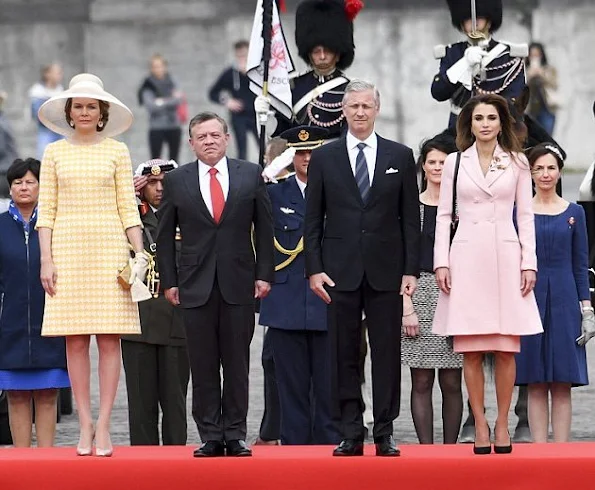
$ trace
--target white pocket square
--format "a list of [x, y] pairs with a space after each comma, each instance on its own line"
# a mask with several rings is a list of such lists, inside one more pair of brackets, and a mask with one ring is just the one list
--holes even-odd
[[385, 173], [386, 174], [391, 174], [398, 173], [399, 171], [398, 169], [394, 168], [388, 168]]
[[295, 212], [296, 211], [290, 208], [280, 207], [280, 209], [283, 213], [288, 214], [294, 214]]

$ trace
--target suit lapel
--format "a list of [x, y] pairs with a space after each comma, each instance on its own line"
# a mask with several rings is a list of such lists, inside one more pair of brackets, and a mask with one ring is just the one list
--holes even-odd
[[190, 197], [197, 207], [200, 212], [212, 222], [214, 223], [212, 216], [207, 207], [200, 190], [200, 186], [198, 170], [198, 161], [194, 162], [183, 167], [183, 168], [187, 169], [185, 175], [183, 175], [183, 179]]
[[219, 223], [220, 225], [230, 213], [237, 200], [238, 193], [242, 183], [242, 173], [240, 167], [241, 163], [237, 160], [228, 158], [227, 162], [229, 178], [229, 189], [223, 212]]
[[339, 145], [337, 149], [337, 162], [334, 164], [338, 171], [347, 188], [357, 199], [359, 203], [363, 206], [363, 202], [352, 170], [349, 156], [347, 148], [347, 144], [346, 137], [342, 137], [338, 142]]
[[390, 161], [391, 155], [390, 150], [384, 139], [377, 135], [377, 140], [376, 159], [374, 171], [374, 175], [367, 203], [366, 205], [370, 205], [377, 196], [379, 191], [379, 187], [381, 180], [385, 178], [386, 171]]
[[496, 169], [488, 172], [486, 176], [486, 182], [488, 187], [491, 187], [505, 172], [512, 162], [509, 154], [502, 150], [502, 148], [498, 145], [494, 152], [494, 160], [496, 164]]
[[461, 163], [460, 165], [475, 184], [485, 192], [490, 195], [492, 194], [487, 184], [486, 178], [483, 174], [480, 165], [476, 145], [474, 144], [461, 154]]

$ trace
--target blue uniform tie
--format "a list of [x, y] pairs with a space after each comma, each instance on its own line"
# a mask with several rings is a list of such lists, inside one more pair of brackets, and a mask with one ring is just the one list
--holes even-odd
[[366, 143], [359, 143], [357, 146], [359, 150], [356, 160], [355, 169], [355, 177], [358, 188], [362, 199], [365, 204], [370, 190], [370, 183], [368, 170], [366, 158], [363, 150], [367, 146]]

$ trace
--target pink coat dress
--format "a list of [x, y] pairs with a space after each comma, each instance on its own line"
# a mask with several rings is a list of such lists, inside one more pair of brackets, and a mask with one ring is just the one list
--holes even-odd
[[[449, 154], [444, 165], [436, 223], [434, 254], [434, 268], [449, 267], [451, 275], [451, 294], [440, 293], [433, 323], [433, 332], [439, 335], [458, 336], [497, 334], [511, 336], [538, 334], [543, 330], [533, 291], [523, 298], [520, 289], [522, 270], [537, 270], [531, 179], [528, 163], [523, 154], [507, 154], [497, 145], [492, 166], [484, 177], [481, 169], [475, 144], [461, 154], [457, 188], [458, 229], [451, 246], [449, 242], [450, 232], [454, 168], [457, 154]], [[513, 209], [516, 203], [517, 234], [513, 221]]]

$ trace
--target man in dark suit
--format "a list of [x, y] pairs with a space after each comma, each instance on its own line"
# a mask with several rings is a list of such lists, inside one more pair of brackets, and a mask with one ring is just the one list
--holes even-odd
[[331, 373], [333, 402], [341, 423], [342, 442], [334, 451], [335, 456], [354, 456], [363, 454], [364, 429], [362, 415], [363, 407], [358, 370], [362, 312], [366, 314], [371, 351], [373, 386], [374, 438], [377, 456], [398, 456], [400, 452], [393, 439], [393, 420], [399, 415], [401, 370], [400, 361], [400, 343], [403, 294], [412, 295], [416, 287], [418, 271], [418, 251], [420, 223], [417, 182], [413, 153], [410, 148], [377, 136], [374, 130], [374, 123], [380, 107], [379, 94], [373, 83], [355, 80], [346, 87], [343, 109], [348, 126], [347, 136], [313, 151], [308, 172], [305, 236], [306, 273], [313, 291], [328, 303], [328, 323], [331, 348]]
[[[273, 227], [270, 203], [259, 165], [225, 157], [229, 138], [227, 123], [215, 113], [205, 112], [194, 117], [189, 123], [190, 143], [198, 159], [167, 174], [164, 180], [163, 198], [159, 213], [159, 229], [157, 242], [161, 284], [167, 298], [173, 304], [182, 306], [193, 384], [193, 416], [203, 443], [194, 453], [194, 457], [217, 456], [251, 456], [251, 451], [245, 442], [248, 399], [249, 349], [254, 330], [255, 298], [263, 298], [268, 294], [274, 274], [273, 251]], [[182, 236], [179, 268], [175, 260], [175, 233], [178, 225]], [[223, 388], [221, 392], [220, 368], [223, 367]]]
[[330, 389], [329, 346], [327, 330], [327, 308], [325, 302], [310, 290], [305, 273], [305, 265], [303, 253], [303, 230], [305, 210], [305, 200], [304, 195], [308, 180], [307, 171], [312, 150], [322, 145], [328, 131], [323, 128], [300, 126], [282, 132], [281, 137], [287, 141], [287, 146], [296, 150], [293, 159], [295, 175], [267, 188], [272, 203], [275, 231], [276, 266], [275, 279], [271, 292], [261, 303], [260, 323], [269, 327], [267, 335], [272, 347], [281, 411], [281, 445], [336, 444], [340, 439], [336, 425], [332, 419], [330, 407]]
[[[162, 412], [162, 423], [161, 438], [164, 445], [185, 445], [187, 440], [187, 423], [186, 398], [190, 373], [182, 315], [180, 309], [170, 304], [159, 288], [158, 269], [154, 267], [149, 273], [148, 281], [153, 298], [139, 303], [139, 309], [142, 331], [141, 335], [122, 336], [122, 355], [127, 387], [130, 441], [132, 445], [159, 445], [159, 407]], [[144, 246], [146, 251], [156, 257], [157, 213], [162, 197], [162, 183], [165, 173], [177, 168], [176, 162], [157, 159], [140, 164], [135, 173], [135, 186], [140, 194], [141, 202], [139, 209], [144, 228]]]

